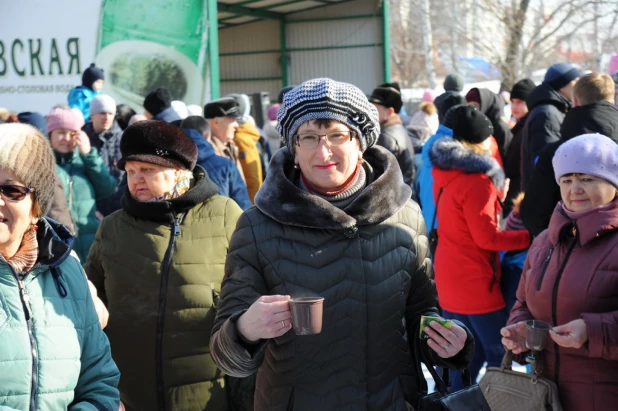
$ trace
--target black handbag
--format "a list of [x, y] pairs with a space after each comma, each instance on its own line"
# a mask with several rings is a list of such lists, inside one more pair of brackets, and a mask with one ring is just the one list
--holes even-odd
[[436, 202], [436, 206], [430, 229], [428, 236], [428, 241], [429, 249], [431, 253], [432, 257], [435, 257], [435, 253], [437, 246], [438, 241], [438, 237], [437, 228], [435, 228], [435, 224], [437, 215], [438, 207], [440, 200], [444, 187], [441, 187]]
[[[462, 372], [462, 378], [466, 388], [454, 393], [448, 393], [449, 376], [448, 369], [443, 369], [441, 378], [432, 365], [429, 364], [424, 357], [420, 348], [421, 358], [434, 380], [437, 391], [433, 393], [429, 394], [425, 391], [414, 411], [491, 411], [489, 406], [478, 385], [472, 385], [469, 370], [467, 369]], [[424, 381], [424, 376], [421, 369], [421, 377]], [[427, 386], [425, 382], [424, 390]]]

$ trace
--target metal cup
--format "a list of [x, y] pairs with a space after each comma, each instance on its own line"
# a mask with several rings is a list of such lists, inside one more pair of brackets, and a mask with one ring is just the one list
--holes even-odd
[[300, 298], [293, 298], [289, 300], [292, 314], [292, 321], [296, 335], [305, 335], [320, 334], [322, 327], [323, 307], [324, 297], [302, 297]]

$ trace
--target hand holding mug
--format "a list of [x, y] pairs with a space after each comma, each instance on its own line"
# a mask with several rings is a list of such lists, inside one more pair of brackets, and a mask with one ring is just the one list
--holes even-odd
[[236, 323], [237, 328], [244, 338], [250, 341], [257, 341], [261, 339], [269, 339], [279, 337], [286, 333], [292, 328], [291, 313], [289, 304], [290, 296], [276, 295], [269, 295], [261, 297], [253, 303], [247, 311], [239, 317]]

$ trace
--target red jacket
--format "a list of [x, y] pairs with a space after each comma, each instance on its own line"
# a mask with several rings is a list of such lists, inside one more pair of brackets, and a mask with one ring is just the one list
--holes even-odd
[[[436, 200], [439, 225], [438, 232], [439, 239], [434, 262], [435, 278], [441, 307], [449, 311], [462, 314], [482, 314], [505, 308], [505, 303], [500, 286], [501, 273], [498, 252], [505, 250], [518, 250], [527, 248], [530, 243], [530, 237], [527, 231], [499, 231], [497, 215], [502, 210], [498, 197], [498, 188], [504, 185], [504, 172], [495, 159], [477, 154], [466, 148], [458, 141], [448, 138], [437, 140], [430, 153], [433, 164], [434, 196]], [[438, 204], [438, 194], [443, 187], [443, 191]]]
[[558, 383], [562, 405], [566, 411], [598, 411], [618, 408], [618, 200], [607, 206], [593, 210], [574, 221], [567, 217], [559, 203], [555, 209], [548, 228], [536, 238], [530, 249], [517, 294], [517, 302], [510, 315], [509, 324], [534, 318], [558, 326], [580, 318], [585, 320], [589, 340], [582, 348], [578, 349], [560, 347], [550, 342], [540, 357], [544, 367], [544, 376]]

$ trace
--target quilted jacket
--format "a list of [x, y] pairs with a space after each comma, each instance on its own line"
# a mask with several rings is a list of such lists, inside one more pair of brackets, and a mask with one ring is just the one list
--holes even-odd
[[526, 261], [517, 293], [517, 302], [512, 310], [508, 323], [512, 324], [531, 319], [541, 320], [555, 326], [566, 324], [577, 319], [583, 319], [587, 329], [588, 340], [580, 349], [560, 347], [550, 340], [539, 357], [544, 370], [543, 376], [552, 380], [558, 385], [561, 402], [565, 411], [599, 411], [617, 409], [618, 399], [618, 200], [609, 204], [580, 214], [573, 219], [565, 213], [561, 202], [556, 206], [548, 228], [539, 235], [532, 244]]
[[[342, 211], [323, 199], [300, 190], [297, 186], [299, 175], [287, 148], [280, 149], [272, 159], [265, 183], [256, 197], [256, 206], [244, 211], [231, 241], [219, 307], [211, 341], [211, 352], [216, 363], [222, 371], [236, 377], [247, 377], [257, 372], [254, 400], [255, 410], [406, 410], [406, 402], [414, 404], [424, 385], [419, 376], [419, 363], [413, 352], [421, 348], [431, 362], [445, 367], [464, 368], [472, 356], [473, 340], [469, 335], [465, 349], [450, 360], [441, 359], [417, 337], [421, 314], [437, 315], [437, 301], [424, 224], [418, 205], [410, 200], [411, 189], [404, 182], [395, 157], [384, 148], [374, 147], [365, 151], [364, 158], [372, 170], [368, 185], [356, 199]], [[252, 345], [243, 341], [236, 330], [236, 321], [259, 296], [275, 294], [298, 296], [317, 295], [325, 298], [322, 333], [315, 335], [298, 337], [291, 331], [276, 339], [264, 340]]]
[[71, 153], [63, 154], [56, 152], [57, 170], [58, 175], [62, 181], [67, 203], [73, 219], [76, 231], [76, 239], [74, 248], [82, 262], [86, 260], [91, 245], [100, 222], [95, 214], [96, 208], [96, 200], [103, 199], [113, 194], [117, 185], [117, 181], [110, 173], [97, 149], [93, 147], [89, 154], [80, 154], [78, 148]]
[[100, 297], [107, 306], [110, 316], [108, 325], [105, 330], [110, 340], [113, 356], [122, 374], [120, 385], [121, 398], [128, 410], [185, 410], [228, 410], [224, 376], [215, 366], [209, 354], [208, 343], [213, 322], [230, 238], [241, 211], [233, 200], [217, 195], [218, 189], [200, 166], [195, 167], [196, 184], [184, 195], [168, 201], [141, 202], [134, 200], [127, 190], [122, 201], [123, 209], [107, 217], [100, 226], [85, 268]]
[[101, 329], [84, 273], [78, 261], [69, 255], [73, 239], [68, 230], [62, 225], [51, 220], [43, 219], [38, 223], [37, 238], [40, 252], [35, 266], [29, 273], [16, 273], [0, 256], [0, 410], [63, 410], [78, 411], [117, 410], [119, 403], [118, 382], [119, 372], [111, 357], [109, 341]]

